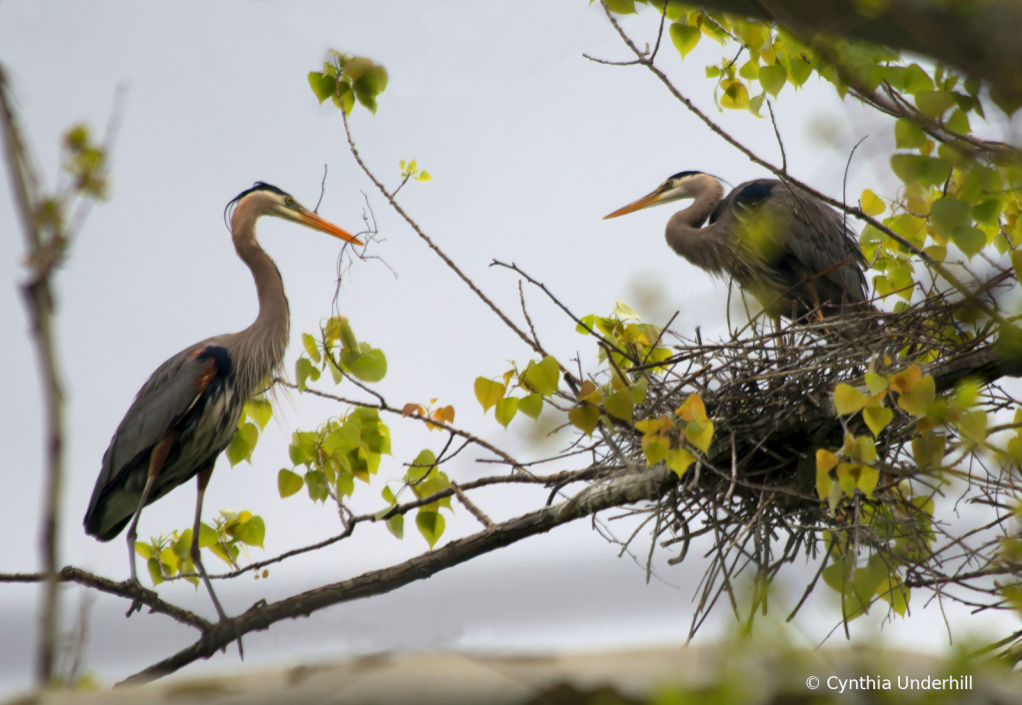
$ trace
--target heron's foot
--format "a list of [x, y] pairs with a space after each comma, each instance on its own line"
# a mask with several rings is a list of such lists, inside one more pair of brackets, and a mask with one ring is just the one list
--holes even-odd
[[135, 577], [131, 577], [123, 582], [122, 585], [128, 593], [135, 593], [131, 606], [125, 615], [126, 619], [136, 612], [140, 613], [142, 608], [145, 604], [146, 597], [151, 601], [156, 599], [158, 596], [156, 592], [145, 587]]

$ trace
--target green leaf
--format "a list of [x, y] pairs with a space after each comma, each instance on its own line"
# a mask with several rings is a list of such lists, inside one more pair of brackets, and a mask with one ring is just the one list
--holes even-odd
[[594, 313], [581, 318], [579, 324], [576, 324], [575, 328], [576, 332], [585, 335], [591, 335], [590, 331], [593, 329], [595, 318]]
[[411, 464], [406, 474], [406, 481], [413, 485], [412, 490], [419, 496], [421, 480], [435, 471], [437, 459], [433, 451], [424, 448], [416, 457]]
[[697, 27], [673, 23], [669, 26], [669, 35], [674, 46], [683, 59], [695, 48], [701, 38], [701, 33]]
[[304, 481], [300, 475], [285, 469], [281, 469], [278, 474], [278, 491], [281, 498], [285, 498], [295, 494], [304, 486]]
[[543, 398], [539, 393], [534, 393], [518, 400], [518, 410], [531, 418], [538, 419], [543, 407]]
[[474, 386], [475, 396], [484, 409], [484, 414], [490, 408], [497, 404], [504, 396], [506, 389], [506, 385], [479, 376], [475, 381]]
[[444, 531], [445, 525], [445, 521], [443, 517], [439, 512], [419, 510], [416, 514], [416, 525], [421, 535], [425, 538], [431, 550], [440, 538]]
[[238, 428], [227, 447], [225, 453], [232, 467], [243, 461], [251, 462], [251, 454], [258, 439], [258, 430], [254, 423], [245, 423], [242, 427]]
[[315, 368], [310, 360], [305, 357], [300, 357], [296, 362], [295, 368], [296, 384], [300, 391], [305, 391], [307, 382], [310, 378], [314, 381], [319, 378], [319, 370]]
[[1017, 279], [1022, 282], [1022, 251], [1017, 250], [1012, 252], [1011, 259], [1013, 269]]
[[639, 404], [644, 403], [647, 397], [648, 385], [648, 381], [646, 377], [642, 376], [632, 385], [631, 390], [634, 403]]
[[230, 532], [237, 540], [247, 545], [263, 548], [263, 543], [265, 536], [265, 525], [263, 519], [259, 516], [254, 516], [246, 522], [245, 522], [234, 527]]
[[368, 109], [371, 113], [375, 114], [377, 108], [376, 99], [381, 92], [387, 87], [387, 72], [382, 66], [374, 66], [352, 83], [352, 88], [359, 103]]
[[897, 574], [891, 574], [881, 581], [876, 590], [876, 595], [888, 603], [895, 612], [901, 616], [906, 614], [907, 608], [911, 593], [909, 588], [903, 584], [900, 578]]
[[322, 358], [315, 338], [306, 332], [301, 335], [303, 346], [312, 361], [318, 364]]
[[310, 498], [314, 501], [325, 501], [329, 496], [327, 487], [321, 470], [311, 470], [304, 475], [304, 481]]
[[395, 514], [386, 520], [386, 525], [391, 534], [401, 541], [404, 535], [404, 514]]
[[187, 560], [191, 549], [192, 539], [193, 534], [192, 529], [185, 529], [173, 546], [173, 550], [176, 556], [183, 562]]
[[349, 362], [344, 359], [347, 348], [342, 353], [342, 363], [350, 373], [362, 381], [371, 383], [381, 381], [387, 374], [387, 363], [386, 358], [382, 350], [371, 348], [367, 351], [360, 354]]
[[970, 258], [979, 252], [986, 246], [987, 242], [986, 234], [977, 228], [964, 226], [955, 228], [951, 235], [952, 241], [961, 252]]
[[888, 382], [886, 378], [872, 372], [866, 372], [865, 377], [865, 381], [870, 393], [875, 397], [888, 388]]
[[200, 523], [199, 540], [199, 544], [200, 548], [207, 548], [216, 544], [219, 540], [219, 533], [205, 522]]
[[160, 583], [164, 582], [164, 579], [159, 559], [155, 556], [147, 559], [147, 568], [154, 587], [158, 586]]
[[519, 399], [512, 397], [503, 398], [497, 402], [495, 412], [495, 418], [505, 429], [517, 413]]
[[606, 3], [607, 9], [614, 14], [637, 14], [634, 4], [635, 0], [607, 0]]
[[548, 356], [539, 362], [530, 362], [522, 376], [525, 383], [530, 390], [544, 396], [548, 396], [557, 390], [560, 374], [558, 363], [553, 357]]
[[969, 225], [971, 221], [971, 207], [969, 203], [953, 198], [946, 197], [933, 201], [929, 217], [930, 221], [940, 235], [946, 238], [957, 228]]
[[321, 72], [310, 72], [308, 75], [308, 81], [313, 92], [321, 104], [335, 93], [337, 84], [336, 78], [325, 74]]
[[1006, 95], [1001, 92], [998, 87], [992, 87], [989, 94], [991, 99], [997, 107], [1001, 109], [1008, 117], [1012, 116], [1022, 105], [1022, 97], [1017, 92], [1010, 95]]
[[863, 419], [875, 437], [893, 420], [893, 411], [885, 407], [868, 407], [863, 410]]
[[749, 108], [749, 99], [748, 90], [745, 85], [736, 79], [726, 79], [721, 82], [721, 86], [724, 90], [723, 94], [720, 98], [720, 106], [727, 109], [736, 110], [743, 110]]
[[862, 393], [850, 386], [842, 383], [837, 385], [833, 395], [835, 407], [838, 415], [843, 416], [854, 414], [865, 406], [866, 398]]
[[568, 411], [568, 416], [569, 422], [574, 426], [584, 432], [591, 437], [593, 432], [599, 423], [600, 415], [599, 408], [587, 403], [575, 407]]
[[940, 159], [915, 155], [894, 154], [890, 161], [893, 172], [905, 183], [919, 182], [925, 186], [933, 186], [941, 184], [951, 176], [952, 166], [948, 161]]
[[808, 62], [800, 58], [791, 61], [789, 74], [792, 82], [796, 87], [801, 87], [812, 73], [812, 65]]
[[609, 415], [627, 421], [632, 421], [634, 402], [632, 395], [631, 390], [627, 388], [622, 388], [604, 400], [604, 407]]
[[953, 93], [945, 91], [921, 91], [914, 94], [916, 105], [920, 112], [927, 117], [935, 120], [941, 116], [944, 112], [955, 105], [955, 99]]
[[920, 126], [908, 118], [901, 118], [895, 122], [895, 129], [896, 147], [899, 149], [915, 149], [924, 146], [927, 141], [926, 135]]
[[272, 415], [272, 405], [269, 400], [262, 398], [250, 398], [245, 405], [245, 413], [256, 422], [260, 430], [264, 430]]
[[785, 84], [787, 77], [787, 71], [784, 66], [778, 63], [773, 65], [760, 67], [759, 72], [759, 80], [763, 90], [772, 96], [776, 97]]
[[135, 543], [135, 550], [136, 554], [146, 560], [152, 557], [152, 548], [149, 544], [137, 541]]
[[925, 415], [935, 400], [935, 381], [931, 375], [926, 375], [908, 391], [901, 393], [898, 399], [898, 406], [911, 415], [919, 417]]

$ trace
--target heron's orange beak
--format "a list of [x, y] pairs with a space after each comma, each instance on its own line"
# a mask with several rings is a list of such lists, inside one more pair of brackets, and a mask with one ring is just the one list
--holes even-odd
[[302, 224], [356, 245], [362, 245], [364, 244], [357, 238], [341, 228], [327, 221], [311, 211], [303, 210], [299, 215]]
[[609, 219], [628, 214], [633, 212], [655, 204], [659, 201], [660, 191], [658, 190], [643, 197], [628, 205], [605, 216], [604, 219]]

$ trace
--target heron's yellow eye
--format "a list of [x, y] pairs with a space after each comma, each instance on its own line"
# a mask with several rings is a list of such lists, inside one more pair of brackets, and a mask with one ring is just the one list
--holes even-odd
[[290, 197], [288, 197], [285, 202], [288, 206], [292, 205], [294, 203], [294, 199]]

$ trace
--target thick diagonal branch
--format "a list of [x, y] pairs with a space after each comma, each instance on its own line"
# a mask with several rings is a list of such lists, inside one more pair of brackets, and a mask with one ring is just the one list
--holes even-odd
[[609, 508], [658, 498], [677, 480], [674, 473], [660, 466], [640, 474], [620, 476], [604, 484], [590, 486], [565, 502], [506, 521], [468, 537], [456, 540], [436, 550], [391, 567], [369, 572], [352, 579], [318, 588], [271, 604], [254, 607], [238, 617], [218, 624], [204, 637], [189, 647], [127, 679], [124, 684], [147, 682], [169, 674], [197, 660], [209, 657], [241, 635], [258, 630], [265, 630], [278, 621], [304, 616], [333, 605], [387, 593], [415, 581], [430, 577], [441, 571], [526, 538], [547, 532], [556, 527]]

